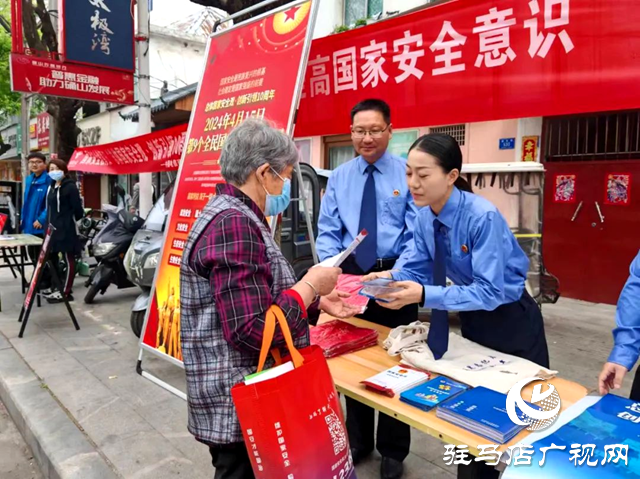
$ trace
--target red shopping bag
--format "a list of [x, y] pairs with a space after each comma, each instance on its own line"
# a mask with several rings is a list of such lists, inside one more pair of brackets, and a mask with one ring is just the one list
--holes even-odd
[[[283, 363], [291, 360], [296, 368], [280, 376], [247, 386], [242, 382], [232, 388], [231, 392], [255, 476], [259, 479], [356, 479], [341, 407], [327, 363], [320, 347], [312, 346], [298, 350], [294, 347], [290, 331], [283, 313], [279, 307], [272, 306], [266, 314], [264, 335], [258, 368], [258, 372], [263, 369], [273, 338], [276, 320], [280, 324], [290, 355], [282, 359]], [[276, 348], [273, 352], [277, 363], [281, 361]]]

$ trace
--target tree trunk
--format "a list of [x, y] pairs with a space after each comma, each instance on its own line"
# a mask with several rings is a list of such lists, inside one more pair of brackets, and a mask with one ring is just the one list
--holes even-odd
[[[83, 102], [79, 100], [46, 96], [47, 111], [50, 115], [56, 134], [57, 153], [59, 158], [68, 161], [77, 146], [77, 137], [79, 133], [75, 117], [76, 113], [82, 107]], [[22, 0], [23, 6], [23, 22], [24, 34], [28, 47], [39, 52], [58, 53], [58, 47], [57, 36], [53, 27], [52, 20], [43, 0], [36, 0], [36, 6], [32, 0]], [[41, 36], [38, 30], [38, 20], [40, 21], [41, 29]]]

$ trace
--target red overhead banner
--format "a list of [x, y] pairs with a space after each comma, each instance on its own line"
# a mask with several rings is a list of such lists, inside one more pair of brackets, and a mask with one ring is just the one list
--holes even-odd
[[635, 0], [454, 0], [406, 15], [400, 16], [369, 26], [315, 40], [312, 44], [295, 133], [296, 137], [347, 133], [350, 125], [349, 109], [359, 101], [372, 97], [384, 99], [391, 105], [394, 127], [402, 128], [515, 118], [640, 108], [640, 34], [640, 8]]
[[106, 102], [124, 104], [134, 104], [133, 81], [133, 74], [88, 66], [71, 64], [47, 58], [12, 53], [10, 65], [11, 69], [11, 85], [13, 91], [88, 100], [96, 102]]
[[69, 162], [68, 169], [73, 170], [94, 173], [121, 175], [178, 170], [184, 144], [188, 124], [178, 125], [178, 126], [125, 140], [92, 147], [76, 148]]
[[233, 27], [210, 38], [207, 53], [205, 70], [199, 85], [172, 205], [151, 297], [152, 301], [146, 320], [141, 344], [146, 348], [178, 363], [182, 360], [179, 337], [180, 305], [179, 301], [180, 291], [179, 279], [182, 254], [191, 226], [215, 191], [216, 185], [224, 181], [220, 174], [219, 157], [229, 132], [247, 118], [266, 118], [286, 131], [290, 131], [293, 119], [293, 107], [297, 100], [298, 82], [305, 59], [305, 44], [311, 32], [307, 29], [311, 15], [311, 1], [286, 6], [252, 21]]

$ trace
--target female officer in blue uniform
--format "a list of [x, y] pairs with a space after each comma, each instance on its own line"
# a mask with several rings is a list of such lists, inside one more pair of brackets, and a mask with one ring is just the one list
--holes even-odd
[[[379, 302], [381, 306], [393, 309], [416, 303], [432, 309], [431, 325], [427, 342], [437, 360], [446, 352], [448, 340], [448, 311], [460, 311], [462, 337], [492, 349], [527, 359], [548, 368], [549, 359], [542, 315], [537, 303], [530, 296], [525, 287], [529, 262], [503, 217], [492, 203], [472, 193], [468, 183], [460, 177], [462, 155], [456, 140], [449, 135], [429, 134], [418, 139], [410, 148], [407, 166], [407, 181], [416, 206], [422, 207], [414, 225], [414, 245], [403, 254], [396, 265], [397, 271], [370, 274], [365, 280], [381, 277], [393, 278], [402, 290], [384, 297], [389, 303]], [[473, 462], [468, 467], [459, 466], [458, 477], [498, 477], [498, 472], [480, 462]], [[454, 286], [445, 287], [446, 277], [453, 281]]]

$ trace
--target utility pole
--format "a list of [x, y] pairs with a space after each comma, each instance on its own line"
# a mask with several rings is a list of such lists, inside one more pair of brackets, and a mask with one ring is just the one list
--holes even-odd
[[[58, 154], [57, 135], [56, 123], [54, 118], [50, 117], [49, 120], [49, 151], [50, 155]], [[48, 0], [48, 11], [51, 18], [52, 24], [57, 36], [59, 31], [59, 23], [58, 0]], [[55, 11], [55, 16], [51, 13]], [[60, 45], [59, 37], [58, 39], [58, 44]]]
[[29, 129], [30, 119], [30, 99], [25, 93], [21, 93], [21, 114], [20, 118], [22, 134], [22, 142], [21, 146], [22, 150], [21, 159], [21, 167], [23, 190], [23, 195], [27, 177], [29, 174], [27, 160], [27, 158], [30, 152], [30, 133]]
[[[138, 99], [139, 115], [138, 136], [146, 135], [151, 132], [151, 114], [149, 52], [149, 5], [148, 0], [137, 0], [137, 20], [138, 24], [136, 40], [137, 44], [138, 74]], [[139, 176], [139, 194], [140, 196], [139, 213], [143, 218], [147, 216], [153, 205], [152, 173], [141, 173]]]

